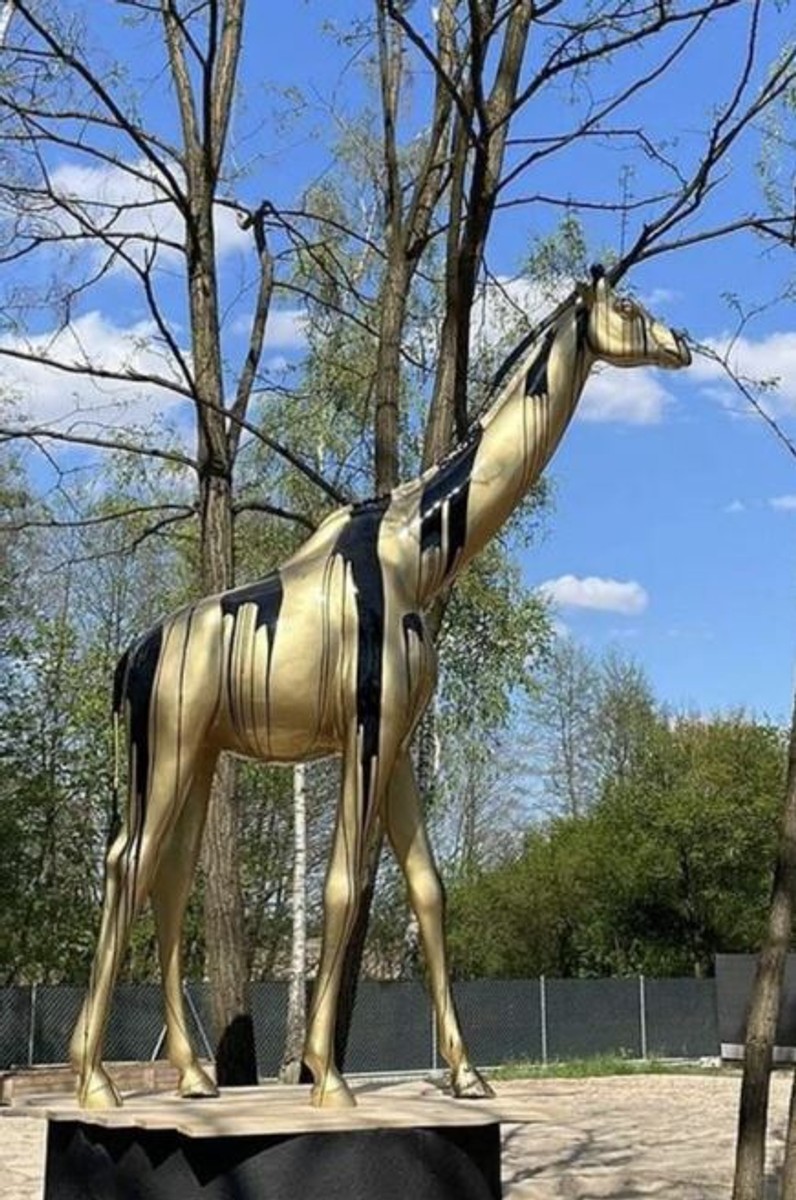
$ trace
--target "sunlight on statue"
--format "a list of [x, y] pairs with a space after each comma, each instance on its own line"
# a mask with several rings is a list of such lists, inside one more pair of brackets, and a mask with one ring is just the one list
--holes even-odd
[[409, 752], [411, 737], [434, 689], [437, 658], [422, 612], [499, 529], [541, 474], [567, 428], [594, 362], [679, 368], [691, 362], [686, 342], [632, 300], [614, 293], [601, 268], [593, 268], [591, 283], [578, 286], [567, 306], [514, 349], [495, 380], [494, 400], [461, 445], [442, 462], [387, 495], [335, 511], [283, 566], [256, 583], [203, 599], [158, 623], [126, 652], [116, 670], [113, 712], [125, 723], [128, 751], [128, 792], [124, 824], [109, 852], [101, 927], [87, 995], [72, 1038], [71, 1053], [82, 1107], [107, 1107], [122, 1102], [100, 1059], [110, 1000], [134, 918], [148, 897], [154, 909], [165, 998], [168, 1057], [179, 1073], [183, 1097], [216, 1095], [215, 1085], [200, 1065], [188, 1037], [181, 984], [181, 928], [199, 850], [214, 765], [221, 750], [285, 764], [340, 753], [343, 765], [341, 793], [325, 885], [323, 941], [303, 1057], [313, 1077], [312, 1102], [320, 1106], [352, 1106], [353, 1096], [333, 1060], [333, 1041], [342, 965], [357, 910], [364, 863], [380, 817], [403, 872], [424, 948], [442, 1055], [450, 1066], [453, 1095], [477, 1098], [493, 1094], [469, 1058], [454, 1006], [446, 961], [442, 890], [426, 832]]

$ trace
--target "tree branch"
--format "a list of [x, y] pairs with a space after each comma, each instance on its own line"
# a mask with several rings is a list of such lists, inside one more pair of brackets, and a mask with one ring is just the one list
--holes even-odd
[[153, 149], [152, 141], [127, 116], [116, 102], [110, 92], [81, 59], [66, 48], [41, 20], [35, 16], [26, 0], [14, 0], [15, 10], [37, 34], [48, 48], [52, 56], [71, 70], [84, 82], [100, 103], [111, 115], [117, 126], [137, 147], [144, 156], [170, 182], [175, 202], [184, 207], [185, 200], [183, 192], [167, 161]]
[[39, 439], [124, 452], [146, 457], [155, 458], [197, 470], [197, 462], [182, 453], [138, 444], [121, 439], [101, 438], [89, 435], [79, 435], [44, 427], [17, 427], [0, 425], [0, 444], [11, 441], [28, 440], [35, 442]]
[[230, 455], [233, 461], [237, 452], [242, 427], [238, 422], [246, 416], [254, 382], [261, 358], [274, 284], [273, 260], [268, 247], [264, 223], [264, 217], [267, 207], [265, 201], [255, 212], [238, 221], [243, 229], [252, 227], [260, 268], [258, 287], [253, 311], [247, 351], [239, 376], [235, 399], [229, 413], [232, 423], [228, 436]]

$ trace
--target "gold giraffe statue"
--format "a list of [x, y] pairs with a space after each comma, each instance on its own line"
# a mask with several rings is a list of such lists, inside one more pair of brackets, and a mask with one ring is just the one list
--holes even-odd
[[411, 736], [436, 684], [436, 656], [422, 612], [499, 529], [549, 461], [571, 419], [593, 363], [686, 367], [691, 358], [684, 340], [628, 298], [615, 295], [600, 267], [594, 267], [590, 284], [579, 285], [568, 304], [510, 355], [496, 379], [494, 401], [448, 458], [385, 496], [335, 511], [284, 565], [258, 582], [200, 600], [162, 621], [129, 648], [116, 668], [113, 711], [126, 721], [130, 773], [125, 821], [108, 854], [101, 925], [88, 991], [70, 1045], [81, 1107], [118, 1106], [121, 1098], [100, 1059], [110, 1000], [133, 920], [148, 896], [154, 910], [165, 999], [168, 1057], [178, 1071], [184, 1097], [216, 1095], [216, 1086], [200, 1065], [189, 1041], [181, 985], [181, 928], [199, 849], [215, 761], [222, 750], [283, 764], [341, 753], [342, 786], [324, 891], [323, 940], [303, 1057], [313, 1077], [312, 1102], [320, 1106], [352, 1106], [353, 1096], [333, 1060], [333, 1040], [343, 960], [356, 914], [368, 850], [380, 819], [403, 872], [424, 948], [442, 1055], [450, 1066], [455, 1097], [485, 1097], [493, 1092], [470, 1061], [460, 1030], [448, 978], [443, 921], [443, 894], [426, 831], [409, 752]]

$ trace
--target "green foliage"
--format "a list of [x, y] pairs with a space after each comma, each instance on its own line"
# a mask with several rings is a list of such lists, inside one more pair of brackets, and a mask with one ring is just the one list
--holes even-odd
[[62, 615], [48, 620], [38, 617], [29, 626], [28, 635], [6, 677], [7, 686], [0, 710], [0, 840], [4, 849], [0, 865], [0, 889], [5, 899], [0, 916], [0, 957], [4, 979], [48, 981], [85, 973], [92, 949], [101, 859], [110, 798], [110, 752], [107, 717], [101, 710], [105, 692], [100, 683], [108, 667], [94, 654], [80, 654], [74, 633]]
[[580, 1079], [643, 1074], [696, 1074], [701, 1075], [716, 1074], [725, 1069], [686, 1065], [666, 1062], [653, 1058], [642, 1060], [615, 1055], [596, 1055], [588, 1058], [549, 1062], [545, 1064], [534, 1062], [512, 1062], [489, 1073], [491, 1079], [504, 1080], [549, 1078]]
[[[452, 958], [456, 972], [463, 976], [600, 975], [642, 972], [651, 975], [708, 974], [716, 953], [751, 951], [759, 945], [768, 901], [784, 777], [784, 748], [782, 731], [737, 715], [704, 720], [658, 716], [618, 746], [623, 754], [608, 764], [598, 800], [586, 814], [556, 817], [528, 832], [521, 852], [497, 868], [455, 884], [450, 895]], [[624, 720], [622, 729], [632, 735], [632, 722]]]
[[551, 303], [560, 298], [562, 282], [588, 278], [588, 249], [582, 223], [576, 212], [567, 212], [556, 228], [546, 235], [536, 237], [525, 267], [526, 272], [539, 288], [546, 302]]
[[550, 625], [546, 609], [536, 592], [524, 585], [517, 565], [501, 542], [492, 542], [461, 577], [451, 595], [439, 640], [441, 667], [441, 709], [453, 728], [460, 732], [464, 725], [485, 730], [504, 725], [509, 718], [513, 690], [527, 687], [531, 668], [543, 652], [550, 637]]
[[[16, 505], [20, 516], [59, 521], [75, 517], [100, 522], [69, 529], [35, 528], [6, 534], [4, 542], [0, 643], [3, 647], [4, 686], [0, 698], [0, 885], [4, 901], [0, 917], [0, 979], [11, 982], [85, 980], [92, 955], [102, 890], [104, 857], [111, 820], [114, 758], [110, 712], [111, 681], [117, 657], [131, 636], [145, 628], [162, 608], [172, 608], [184, 598], [186, 582], [172, 544], [163, 539], [142, 538], [154, 514], [142, 511], [104, 524], [102, 517], [158, 502], [155, 470], [144, 480], [129, 466], [117, 473], [110, 464], [101, 489], [73, 495], [70, 505]], [[147, 920], [136, 925], [127, 971], [131, 978], [150, 977], [155, 962], [152, 923]], [[174, 481], [167, 472], [160, 495], [174, 499]]]

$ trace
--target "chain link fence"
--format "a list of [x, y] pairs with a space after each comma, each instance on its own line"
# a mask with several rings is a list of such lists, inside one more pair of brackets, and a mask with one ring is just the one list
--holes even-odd
[[[520, 1060], [547, 1061], [613, 1053], [639, 1058], [651, 1056], [692, 1058], [719, 1055], [716, 991], [714, 980], [676, 979], [641, 979], [587, 979], [483, 980], [460, 982], [454, 986], [457, 1007], [474, 1061], [489, 1067]], [[345, 1067], [352, 1074], [422, 1071], [441, 1067], [432, 1010], [421, 982], [362, 982], [358, 992]], [[69, 1041], [82, 998], [82, 989], [66, 985], [0, 988], [0, 1068], [67, 1062]], [[158, 984], [129, 984], [116, 987], [103, 1056], [112, 1061], [142, 1061], [160, 1058], [164, 1051], [163, 1006]], [[282, 1058], [287, 1010], [287, 984], [277, 981], [252, 983], [251, 995], [259, 1073], [265, 1079], [276, 1075]], [[212, 1042], [209, 992], [206, 984], [185, 983], [185, 997], [193, 1041], [200, 1055], [209, 1055]]]

